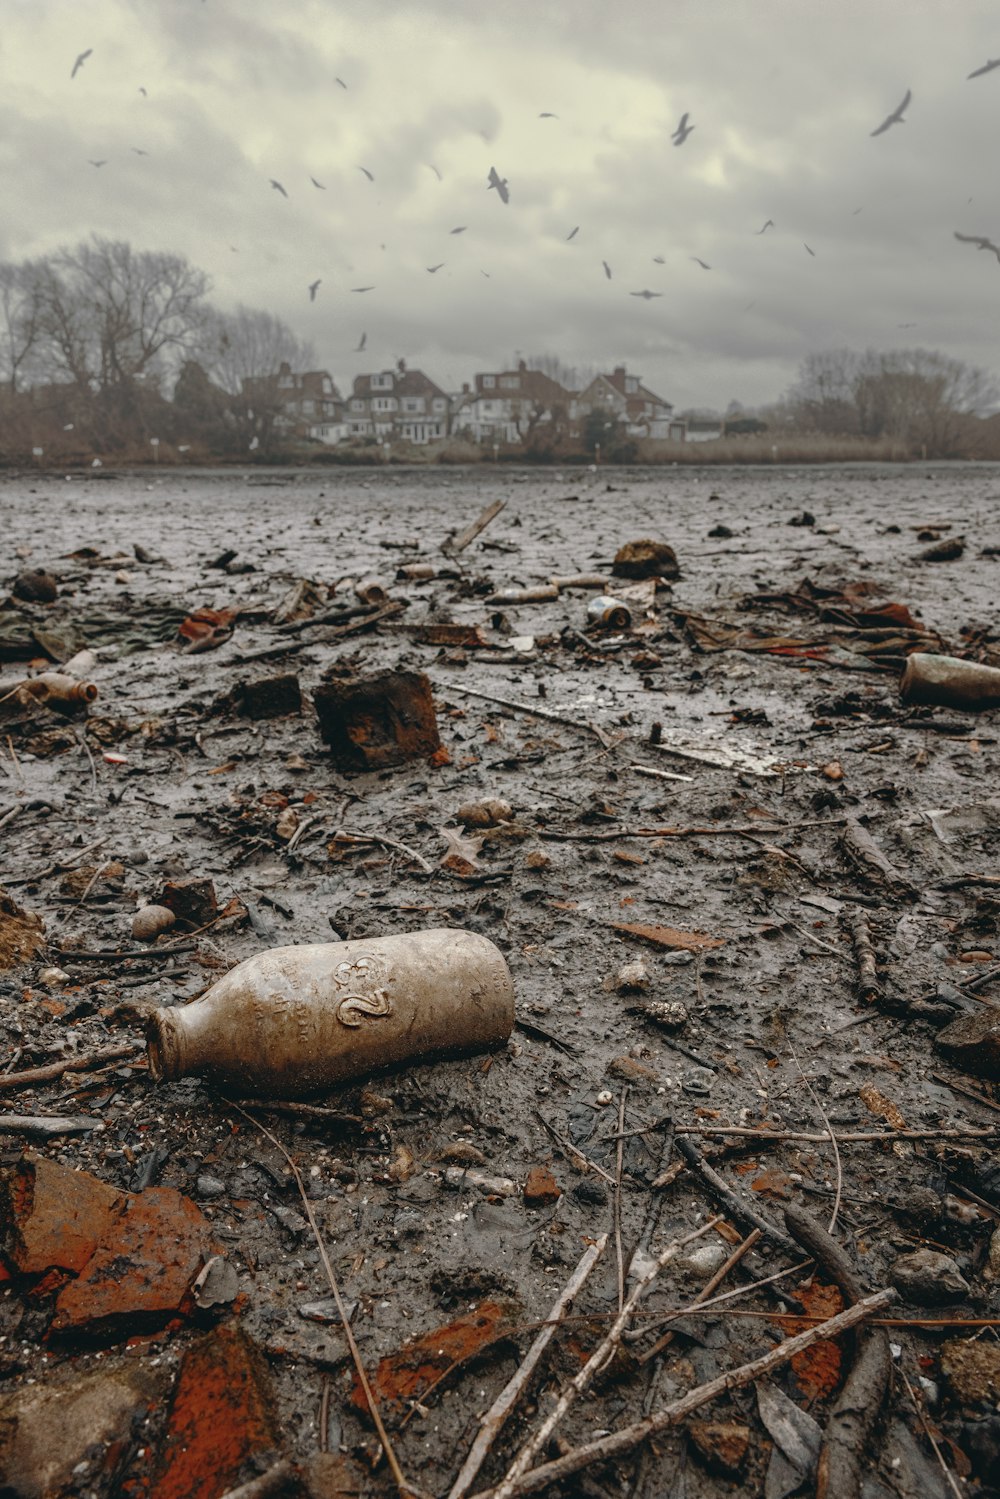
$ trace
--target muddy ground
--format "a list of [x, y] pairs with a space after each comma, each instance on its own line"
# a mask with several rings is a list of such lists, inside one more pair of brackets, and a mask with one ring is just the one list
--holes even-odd
[[[597, 1343], [619, 1303], [614, 1179], [619, 1177], [623, 1267], [705, 1222], [717, 1204], [676, 1141], [694, 1139], [738, 1197], [782, 1232], [784, 1207], [798, 1201], [828, 1224], [839, 1177], [829, 1142], [673, 1134], [714, 1124], [804, 1132], [965, 1131], [961, 1137], [843, 1143], [836, 1233], [871, 1289], [891, 1284], [899, 1258], [925, 1246], [948, 1255], [961, 1279], [900, 1297], [898, 1318], [996, 1318], [1000, 1184], [992, 1165], [997, 1089], [934, 1049], [947, 1006], [974, 1009], [1000, 992], [988, 979], [976, 999], [967, 981], [988, 974], [998, 955], [996, 715], [900, 707], [897, 670], [918, 635], [887, 631], [876, 658], [856, 622], [803, 603], [800, 585], [879, 584], [871, 597], [905, 604], [933, 643], [990, 658], [1000, 564], [1000, 470], [987, 466], [758, 471], [493, 471], [24, 476], [0, 480], [7, 586], [21, 568], [46, 567], [60, 582], [57, 603], [0, 609], [4, 685], [91, 644], [100, 696], [83, 717], [38, 713], [0, 727], [0, 887], [44, 922], [45, 945], [32, 961], [0, 970], [0, 1026], [8, 1073], [142, 1041], [145, 1013], [196, 998], [221, 971], [267, 947], [453, 925], [489, 936], [508, 957], [519, 1023], [499, 1053], [413, 1067], [313, 1100], [357, 1122], [254, 1112], [298, 1162], [405, 1474], [424, 1493], [446, 1495], [478, 1426], [590, 1241], [610, 1234], [603, 1258], [473, 1488], [498, 1481], [530, 1426]], [[0, 1093], [0, 1111], [90, 1117], [102, 1128], [39, 1142], [0, 1122], [6, 1168], [29, 1149], [128, 1193], [168, 1186], [195, 1200], [239, 1280], [235, 1302], [131, 1320], [128, 1300], [66, 1336], [51, 1329], [56, 1284], [13, 1274], [0, 1299], [0, 1444], [37, 1384], [68, 1389], [142, 1367], [155, 1393], [129, 1399], [104, 1440], [55, 1439], [48, 1488], [19, 1477], [6, 1493], [219, 1495], [284, 1451], [316, 1493], [395, 1491], [370, 1424], [350, 1402], [351, 1366], [334, 1312], [302, 1313], [331, 1294], [293, 1178], [275, 1143], [197, 1078], [154, 1086], [141, 1053]], [[866, 1494], [924, 1496], [950, 1493], [922, 1421], [969, 1493], [997, 1492], [996, 1331], [974, 1329], [995, 1373], [970, 1392], [942, 1369], [942, 1349], [960, 1327], [891, 1328], [896, 1373], [867, 1456]], [[570, 1412], [561, 1434], [574, 1447], [771, 1348], [790, 1327], [775, 1318], [837, 1305], [804, 1271], [677, 1325], [676, 1339], [644, 1364], [649, 1333]], [[698, 1422], [567, 1483], [564, 1493], [688, 1496], [787, 1494], [751, 1385], [698, 1412]], [[374, 773], [336, 770], [321, 739], [309, 695], [334, 664], [365, 672], [407, 666], [430, 676], [445, 755]], [[278, 1413], [274, 1439], [248, 1440], [206, 1477], [168, 1466], [181, 1418], [172, 1390], [183, 1359], [214, 1327], [239, 1325], [260, 1351]], [[490, 591], [607, 569], [622, 542], [648, 535], [675, 547], [681, 576], [635, 610], [631, 632], [587, 631], [588, 590], [565, 590], [555, 603], [489, 604]], [[184, 877], [210, 877], [223, 917], [171, 954], [178, 930], [129, 960], [135, 907]], [[406, 608], [353, 635], [334, 622], [280, 630], [271, 615], [302, 578], [317, 584], [313, 618], [355, 599], [346, 580], [376, 574]], [[724, 1208], [724, 1222], [665, 1268], [641, 1308], [650, 1321], [690, 1302], [752, 1224]], [[464, 873], [441, 866], [458, 806], [482, 795], [506, 799], [513, 811]], [[383, 1360], [415, 1336], [451, 1325], [446, 1347], [471, 1352], [487, 1326], [492, 1341], [433, 1385], [449, 1357], [400, 1392]], [[394, 582], [399, 565], [446, 561], [438, 547], [497, 497], [507, 506], [460, 556], [461, 578]], [[302, 712], [260, 721], [239, 714], [235, 686], [289, 672], [302, 683]], [[774, 1374], [778, 1388], [825, 1425], [839, 1376], [818, 1361]], [[230, 638], [210, 652], [181, 653], [176, 625], [198, 607], [241, 610]], [[860, 1003], [851, 912], [868, 915], [886, 1009]], [[797, 1262], [763, 1238], [726, 1277], [726, 1291]], [[419, 640], [428, 618], [481, 626], [487, 645], [461, 649]], [[869, 833], [897, 874], [860, 864], [843, 841], [848, 817]], [[719, 939], [693, 952], [615, 930], [626, 922]], [[530, 1206], [522, 1190], [533, 1167], [548, 1167], [562, 1195]], [[930, 543], [962, 536], [966, 549], [952, 562], [916, 561]], [[640, 959], [649, 986], [622, 990], [618, 970]], [[747, 597], [790, 591], [798, 602], [751, 607]], [[888, 1014], [923, 996], [933, 1014]], [[33, 627], [49, 650], [16, 646]], [[761, 651], [746, 631], [787, 641]]]

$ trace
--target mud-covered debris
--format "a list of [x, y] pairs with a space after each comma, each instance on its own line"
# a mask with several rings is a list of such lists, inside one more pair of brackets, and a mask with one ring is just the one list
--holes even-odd
[[784, 1499], [814, 1477], [822, 1443], [822, 1430], [815, 1418], [793, 1401], [776, 1385], [765, 1379], [756, 1384], [757, 1405], [761, 1419], [774, 1444], [765, 1489], [768, 1499]]
[[172, 929], [177, 923], [177, 914], [167, 906], [158, 904], [150, 904], [140, 908], [135, 914], [132, 921], [132, 936], [136, 941], [152, 942], [160, 935]]
[[4, 889], [0, 886], [0, 970], [12, 968], [33, 960], [45, 946], [43, 922], [40, 917], [23, 909], [14, 900]]
[[632, 624], [632, 612], [627, 603], [617, 598], [603, 594], [589, 601], [586, 613], [588, 625], [593, 628], [620, 631], [630, 629]]
[[14, 691], [13, 695], [23, 703], [37, 703], [67, 716], [85, 712], [88, 704], [96, 700], [99, 695], [99, 689], [94, 683], [80, 680], [66, 672], [46, 671], [36, 676], [25, 679]]
[[557, 1201], [562, 1194], [562, 1190], [552, 1172], [547, 1166], [535, 1165], [529, 1171], [523, 1191], [524, 1203], [530, 1207], [544, 1207]]
[[219, 1495], [258, 1475], [270, 1455], [279, 1456], [281, 1435], [267, 1368], [257, 1347], [243, 1331], [226, 1325], [214, 1330], [186, 1351], [172, 1398], [165, 1437], [159, 1448], [159, 1458], [149, 1491], [150, 1499], [191, 1499], [197, 1495]]
[[1000, 1007], [990, 1005], [961, 1016], [938, 1031], [934, 1043], [937, 1050], [965, 1071], [993, 1081], [1000, 1080]]
[[806, 528], [814, 527], [816, 523], [815, 517], [809, 510], [803, 510], [789, 519], [786, 524], [791, 527]]
[[941, 563], [957, 560], [962, 557], [965, 550], [965, 542], [964, 537], [956, 537], [940, 541], [917, 554], [916, 560], [924, 562]]
[[708, 1470], [722, 1477], [735, 1481], [743, 1474], [748, 1455], [750, 1444], [750, 1430], [745, 1424], [737, 1422], [711, 1421], [692, 1421], [687, 1428], [687, 1433], [693, 1449]]
[[651, 981], [648, 966], [641, 960], [635, 960], [622, 966], [615, 977], [614, 984], [615, 989], [621, 993], [639, 993], [648, 989]]
[[696, 953], [724, 946], [726, 940], [696, 931], [685, 931], [657, 924], [627, 923], [612, 923], [613, 929], [621, 933], [637, 937], [654, 945], [668, 949]]
[[903, 703], [953, 707], [966, 711], [978, 712], [1000, 705], [1000, 669], [986, 665], [945, 655], [914, 652], [908, 656], [900, 682], [900, 695]]
[[732, 539], [735, 533], [730, 527], [723, 523], [718, 523], [707, 532], [708, 539]]
[[653, 1068], [633, 1057], [622, 1055], [611, 1060], [606, 1069], [609, 1076], [617, 1078], [634, 1085], [647, 1087], [659, 1084], [661, 1080], [659, 1073]]
[[470, 1167], [451, 1166], [446, 1169], [444, 1176], [445, 1183], [452, 1189], [461, 1190], [467, 1187], [475, 1187], [490, 1196], [507, 1197], [514, 1195], [516, 1191], [516, 1183], [510, 1178], [486, 1173]]
[[673, 581], [680, 577], [680, 569], [674, 549], [665, 543], [650, 539], [642, 539], [629, 542], [621, 546], [615, 556], [612, 568], [613, 576], [633, 579], [660, 578]]
[[523, 604], [553, 602], [559, 599], [559, 589], [553, 584], [521, 587], [509, 587], [498, 590], [488, 595], [484, 601], [488, 604]]
[[481, 835], [469, 836], [459, 830], [443, 826], [439, 830], [446, 843], [446, 849], [439, 862], [441, 867], [461, 876], [466, 877], [479, 871], [478, 857], [482, 850], [484, 840]]
[[301, 712], [302, 698], [299, 679], [293, 672], [240, 683], [235, 690], [236, 708], [241, 715], [254, 720], [264, 720], [294, 715]]
[[685, 1004], [679, 1000], [664, 1000], [662, 1001], [650, 1001], [642, 1011], [644, 1017], [665, 1030], [672, 1032], [682, 1030], [689, 1020], [689, 1012]]
[[429, 679], [423, 672], [389, 671], [362, 678], [334, 679], [321, 683], [314, 692], [314, 702], [323, 740], [329, 745], [334, 763], [341, 769], [373, 770], [403, 764], [412, 759], [433, 755], [441, 746]]
[[211, 879], [206, 877], [192, 877], [183, 879], [167, 881], [160, 890], [157, 903], [173, 912], [179, 922], [193, 929], [204, 927], [218, 916], [218, 904], [215, 888]]
[[14, 579], [11, 590], [14, 597], [24, 602], [35, 603], [54, 603], [58, 596], [58, 582], [52, 575], [42, 570], [25, 570]]
[[218, 1254], [208, 1260], [193, 1282], [192, 1293], [199, 1308], [204, 1309], [217, 1305], [228, 1304], [236, 1298], [239, 1288], [238, 1274], [232, 1263]]
[[135, 1361], [120, 1369], [85, 1372], [75, 1368], [47, 1375], [44, 1385], [30, 1383], [0, 1400], [0, 1481], [5, 1499], [40, 1499], [72, 1493], [119, 1492], [116, 1481], [132, 1450], [132, 1437], [149, 1410], [162, 1399], [167, 1381], [166, 1369]]
[[[507, 1319], [504, 1308], [495, 1301], [484, 1300], [470, 1313], [408, 1342], [397, 1352], [382, 1359], [369, 1378], [374, 1393], [381, 1407], [395, 1407], [401, 1414], [411, 1401], [418, 1400], [455, 1362], [468, 1360], [499, 1338]], [[364, 1415], [368, 1414], [367, 1399], [356, 1375], [350, 1398], [353, 1407]]]
[[489, 828], [511, 820], [513, 813], [511, 805], [501, 798], [488, 797], [478, 800], [464, 803], [457, 809], [456, 818], [467, 827]]
[[940, 1305], [963, 1299], [970, 1291], [970, 1286], [961, 1273], [955, 1261], [948, 1255], [929, 1249], [921, 1249], [896, 1259], [891, 1271], [891, 1281], [906, 1299], [919, 1305]]
[[953, 1398], [964, 1405], [989, 1404], [996, 1405], [1000, 1400], [1000, 1345], [995, 1341], [954, 1338], [942, 1344], [940, 1352], [940, 1368]]

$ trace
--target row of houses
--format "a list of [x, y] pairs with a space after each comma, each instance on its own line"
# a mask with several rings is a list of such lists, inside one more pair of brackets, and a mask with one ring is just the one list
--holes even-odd
[[243, 393], [250, 409], [265, 402], [277, 407], [275, 429], [333, 444], [354, 439], [423, 444], [454, 435], [479, 443], [523, 447], [544, 430], [557, 428], [561, 436], [579, 437], [582, 422], [596, 410], [617, 423], [628, 438], [684, 440], [688, 435], [686, 421], [674, 415], [673, 405], [647, 388], [639, 376], [631, 374], [624, 365], [594, 377], [582, 391], [572, 391], [520, 360], [516, 369], [476, 374], [472, 385], [465, 384], [457, 394], [449, 394], [421, 371], [409, 368], [401, 359], [395, 369], [355, 376], [350, 397], [344, 400], [328, 371], [295, 372], [284, 362], [276, 377], [243, 381]]

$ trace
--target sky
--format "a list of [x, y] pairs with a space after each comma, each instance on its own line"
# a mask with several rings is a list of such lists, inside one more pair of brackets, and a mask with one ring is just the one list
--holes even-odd
[[[781, 398], [806, 354], [828, 348], [930, 348], [1000, 373], [1000, 257], [954, 240], [954, 231], [1000, 239], [996, 146], [1000, 133], [1000, 68], [970, 81], [966, 75], [1000, 54], [1000, 11], [976, 0], [515, 0], [0, 0], [0, 261], [35, 257], [96, 234], [182, 255], [209, 274], [216, 305], [261, 307], [282, 317], [346, 391], [354, 375], [406, 360], [449, 390], [522, 357], [551, 354], [584, 369], [626, 366], [677, 408], [756, 405]], [[870, 135], [911, 89], [904, 123]], [[486, 186], [491, 166], [510, 184], [508, 205]], [[671, 138], [685, 112], [693, 130], [679, 147]]]

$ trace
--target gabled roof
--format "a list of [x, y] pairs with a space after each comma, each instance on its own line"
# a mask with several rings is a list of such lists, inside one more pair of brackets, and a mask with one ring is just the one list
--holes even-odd
[[[619, 366], [610, 374], [604, 374], [598, 378], [604, 379], [622, 396], [628, 401], [639, 400], [645, 402], [654, 402], [672, 413], [673, 405], [654, 393], [642, 384], [641, 378], [634, 376], [630, 376], [624, 366]], [[634, 378], [637, 383], [636, 391], [628, 391], [626, 381]]]

